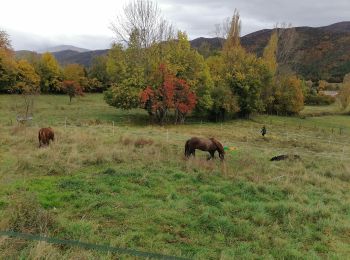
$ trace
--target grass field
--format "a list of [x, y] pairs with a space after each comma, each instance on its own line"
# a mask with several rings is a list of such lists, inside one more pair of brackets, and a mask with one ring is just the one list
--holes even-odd
[[[20, 104], [20, 97], [3, 95], [0, 99], [0, 229], [39, 234], [57, 238], [75, 240], [97, 244], [105, 244], [151, 252], [197, 259], [258, 259], [287, 258], [315, 259], [320, 258], [345, 259], [350, 257], [350, 117], [343, 115], [301, 118], [297, 117], [255, 116], [250, 120], [235, 120], [223, 123], [198, 122], [190, 118], [186, 124], [181, 126], [170, 125], [163, 127], [149, 124], [147, 116], [142, 110], [123, 112], [107, 106], [100, 95], [88, 95], [69, 104], [67, 96], [39, 96], [35, 103], [34, 120], [29, 127], [18, 126], [16, 120], [16, 104]], [[130, 256], [113, 254], [72, 247], [0, 237], [0, 259], [135, 259]], [[183, 154], [184, 141], [193, 136], [215, 137], [225, 145], [237, 149], [226, 154], [224, 164], [218, 160], [206, 161], [206, 154], [199, 152], [195, 159], [185, 160]], [[56, 140], [49, 148], [39, 149], [37, 138], [38, 128], [48, 126], [54, 127]], [[302, 161], [269, 162], [270, 157], [285, 153], [301, 155]], [[266, 125], [268, 133], [266, 138], [262, 138], [259, 132], [262, 125]]]

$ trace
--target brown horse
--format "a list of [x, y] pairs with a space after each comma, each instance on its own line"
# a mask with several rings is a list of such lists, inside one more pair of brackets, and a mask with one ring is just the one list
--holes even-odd
[[54, 132], [51, 127], [47, 127], [49, 128], [41, 128], [39, 131], [38, 137], [39, 141], [39, 147], [41, 147], [45, 145], [49, 145], [50, 141], [54, 141]]
[[187, 141], [185, 145], [185, 155], [187, 158], [191, 155], [195, 156], [195, 150], [198, 149], [204, 151], [208, 151], [210, 155], [207, 160], [209, 160], [213, 158], [216, 151], [218, 151], [220, 159], [224, 160], [225, 151], [221, 143], [215, 139], [213, 138], [206, 139], [204, 138], [193, 137]]

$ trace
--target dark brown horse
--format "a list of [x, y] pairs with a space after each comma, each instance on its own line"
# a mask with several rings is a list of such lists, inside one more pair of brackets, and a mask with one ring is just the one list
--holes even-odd
[[198, 149], [204, 151], [208, 151], [210, 155], [207, 160], [209, 160], [213, 158], [216, 151], [218, 151], [220, 159], [224, 160], [225, 151], [221, 143], [215, 139], [213, 138], [208, 138], [210, 139], [203, 138], [193, 137], [187, 141], [185, 145], [185, 155], [187, 158], [191, 155], [195, 156], [195, 150]]
[[41, 147], [45, 145], [49, 145], [50, 141], [54, 141], [54, 132], [51, 127], [47, 127], [49, 128], [41, 128], [39, 131], [38, 137], [39, 141], [39, 147]]

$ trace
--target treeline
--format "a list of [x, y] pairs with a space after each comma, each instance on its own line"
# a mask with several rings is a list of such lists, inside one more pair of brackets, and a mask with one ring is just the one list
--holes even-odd
[[174, 122], [179, 123], [184, 122], [185, 117], [191, 113], [197, 116], [209, 118], [215, 120], [221, 120], [238, 116], [245, 117], [257, 112], [265, 112], [288, 115], [297, 113], [303, 108], [305, 91], [303, 83], [294, 73], [280, 68], [277, 62], [278, 48], [278, 37], [273, 34], [262, 58], [246, 51], [240, 44], [240, 30], [241, 24], [239, 14], [236, 10], [227, 26], [221, 26], [228, 29], [224, 32], [225, 41], [221, 50], [205, 58], [196, 50], [191, 47], [186, 34], [180, 31], [175, 35], [172, 31], [172, 27], [162, 19], [156, 6], [149, 1], [134, 1], [125, 7], [124, 15], [118, 18], [118, 23], [114, 24], [114, 33], [121, 43], [113, 46], [107, 57], [107, 73], [111, 78], [112, 85], [105, 93], [105, 99], [108, 104], [121, 109], [144, 108], [153, 120], [162, 123], [174, 117]]
[[162, 17], [158, 8], [153, 2], [136, 0], [126, 5], [123, 13], [113, 27], [118, 42], [114, 44], [107, 55], [96, 57], [89, 69], [76, 64], [61, 67], [52, 54], [48, 53], [23, 60], [16, 60], [6, 33], [2, 32], [0, 40], [0, 93], [19, 93], [27, 88], [44, 93], [67, 93], [72, 97], [83, 92], [104, 92], [104, 98], [108, 104], [120, 109], [144, 108], [152, 120], [161, 123], [171, 120], [176, 123], [183, 123], [189, 114], [217, 121], [237, 117], [248, 117], [253, 113], [270, 113], [284, 115], [296, 114], [303, 109], [304, 99], [311, 92], [307, 84], [298, 78], [294, 72], [280, 66], [277, 62], [277, 56], [282, 54], [277, 46], [280, 38], [277, 30], [273, 33], [269, 42], [264, 51], [263, 57], [259, 58], [254, 54], [248, 52], [240, 45], [240, 30], [241, 25], [239, 13], [235, 12], [222, 31], [225, 40], [220, 51], [203, 56], [197, 50], [192, 48], [185, 32], [179, 31], [175, 34], [173, 27]]
[[68, 93], [71, 97], [72, 91], [79, 95], [83, 92], [102, 92], [108, 88], [108, 84], [107, 76], [103, 74], [106, 69], [99, 66], [105, 66], [104, 57], [96, 57], [91, 67], [87, 69], [78, 64], [69, 64], [65, 66], [60, 66], [54, 56], [50, 53], [45, 53], [41, 55], [32, 54], [23, 59], [17, 60], [14, 52], [10, 43], [9, 37], [6, 32], [0, 30], [0, 93], [21, 93], [25, 92], [34, 93], [51, 93], [53, 94]]

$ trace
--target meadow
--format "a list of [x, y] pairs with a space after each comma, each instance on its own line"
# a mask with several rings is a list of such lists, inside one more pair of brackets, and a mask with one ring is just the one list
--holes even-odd
[[[307, 107], [301, 117], [285, 117], [256, 115], [247, 120], [238, 119], [220, 123], [207, 122], [189, 118], [185, 125], [169, 125], [161, 126], [150, 124], [146, 113], [142, 110], [122, 111], [108, 106], [101, 95], [96, 94], [73, 100], [71, 105], [67, 96], [42, 95], [35, 100], [33, 122], [28, 126], [21, 126], [16, 121], [16, 104], [21, 104], [21, 96], [0, 95], [0, 230], [11, 230], [97, 244], [102, 244], [194, 259], [316, 259], [320, 258], [345, 259], [350, 257], [350, 124], [349, 115], [334, 114], [336, 107], [327, 107], [325, 116], [309, 117], [315, 113], [322, 113], [323, 108]], [[101, 252], [74, 247], [4, 237], [0, 237], [0, 259], [135, 259], [131, 256]], [[184, 142], [192, 136], [215, 137], [226, 146], [236, 148], [227, 152], [223, 164], [218, 160], [206, 161], [206, 153], [198, 152], [196, 158], [184, 159]], [[39, 128], [50, 126], [55, 130], [56, 140], [48, 148], [39, 149], [37, 135]], [[302, 159], [294, 161], [269, 162], [270, 157], [281, 154], [298, 154]], [[267, 128], [268, 134], [264, 139], [259, 132], [264, 124]]]

